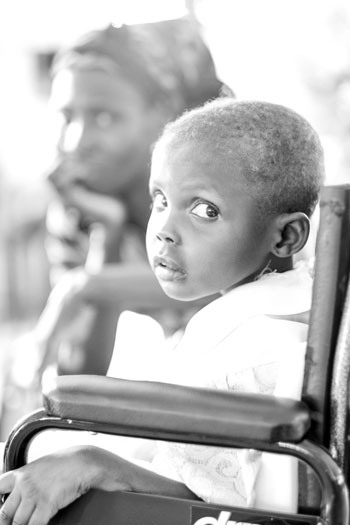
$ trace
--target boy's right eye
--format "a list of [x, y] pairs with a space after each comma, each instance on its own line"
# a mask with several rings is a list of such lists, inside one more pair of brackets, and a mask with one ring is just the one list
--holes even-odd
[[164, 195], [160, 192], [156, 192], [153, 196], [152, 201], [152, 209], [155, 209], [159, 211], [162, 210], [167, 207], [167, 201]]

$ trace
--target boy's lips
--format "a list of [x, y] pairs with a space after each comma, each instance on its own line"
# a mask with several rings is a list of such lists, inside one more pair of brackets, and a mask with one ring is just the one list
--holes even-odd
[[153, 267], [156, 275], [160, 280], [164, 281], [168, 281], [179, 280], [184, 279], [187, 275], [184, 269], [177, 265], [174, 261], [169, 258], [165, 257], [155, 256], [153, 260]]

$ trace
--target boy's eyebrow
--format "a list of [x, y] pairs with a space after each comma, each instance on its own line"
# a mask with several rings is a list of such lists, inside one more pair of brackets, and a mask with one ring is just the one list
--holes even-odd
[[[184, 191], [192, 191], [199, 197], [201, 192], [207, 193], [211, 192], [215, 192], [215, 197], [220, 199], [221, 195], [217, 188], [213, 185], [208, 186], [208, 182], [204, 183], [200, 183], [197, 181], [194, 183], [190, 182], [182, 184], [181, 185], [180, 189]], [[155, 179], [151, 179], [149, 183], [149, 191], [151, 195], [155, 188], [162, 189], [162, 184]]]
[[153, 195], [156, 189], [159, 189], [159, 185], [155, 184], [149, 184], [148, 189], [149, 194], [150, 198], [153, 198]]
[[220, 193], [217, 188], [213, 185], [208, 185], [208, 183], [199, 184], [197, 183], [193, 184], [189, 183], [189, 184], [182, 185], [183, 192], [184, 191], [191, 192], [197, 196], [200, 197], [202, 193], [206, 195], [210, 194], [211, 198], [215, 198], [217, 199], [221, 197]]
[[160, 180], [159, 180], [155, 177], [150, 177], [148, 186], [150, 191], [152, 189], [155, 187], [160, 188], [162, 185]]

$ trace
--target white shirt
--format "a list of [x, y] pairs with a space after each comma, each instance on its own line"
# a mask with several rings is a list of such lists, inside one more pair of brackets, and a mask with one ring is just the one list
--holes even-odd
[[[191, 319], [179, 344], [174, 348], [165, 348], [161, 328], [154, 320], [143, 315], [127, 312], [121, 316], [116, 336], [116, 351], [108, 375], [128, 379], [150, 380], [247, 392], [257, 392], [299, 399], [301, 394], [307, 333], [307, 324], [293, 321], [289, 317], [309, 311], [311, 304], [312, 280], [308, 265], [303, 261], [294, 270], [280, 274], [266, 274], [257, 281], [238, 287], [206, 306]], [[296, 462], [291, 458], [265, 453], [186, 444], [158, 443], [155, 451], [149, 450], [147, 441], [111, 436], [91, 436], [88, 432], [82, 439], [82, 433], [50, 431], [50, 440], [45, 433], [37, 438], [30, 454], [31, 460], [65, 445], [88, 443], [106, 448], [129, 459], [133, 456], [145, 458], [148, 453], [148, 463], [134, 460], [145, 467], [183, 482], [203, 500], [220, 504], [257, 507], [285, 511], [296, 511], [297, 495], [297, 475]]]
[[[299, 399], [301, 394], [307, 333], [306, 323], [292, 321], [289, 317], [309, 311], [311, 304], [312, 280], [308, 266], [303, 261], [294, 270], [280, 274], [274, 273], [266, 274], [257, 281], [238, 287], [206, 306], [190, 320], [182, 340], [173, 352], [160, 354], [157, 359], [158, 366], [149, 373], [149, 379], [179, 384], [275, 395]], [[229, 505], [254, 506], [290, 511], [295, 510], [297, 502], [297, 475], [296, 462], [290, 458], [265, 453], [183, 444], [161, 443], [152, 463], [158, 472], [182, 481], [195, 493], [205, 501]]]

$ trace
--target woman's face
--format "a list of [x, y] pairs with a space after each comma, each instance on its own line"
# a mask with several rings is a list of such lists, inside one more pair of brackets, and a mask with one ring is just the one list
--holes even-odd
[[217, 293], [222, 293], [240, 284], [253, 280], [261, 271], [268, 262], [273, 242], [273, 229], [270, 223], [263, 226], [254, 200], [248, 193], [242, 178], [241, 163], [237, 154], [236, 169], [232, 171], [224, 168], [207, 155], [203, 157], [195, 149], [185, 145], [169, 158], [163, 146], [158, 145], [153, 156], [150, 183], [150, 189], [153, 205], [147, 232], [147, 249], [150, 263], [159, 282], [166, 294], [173, 298], [181, 300], [191, 300]]
[[150, 156], [150, 145], [154, 138], [154, 132], [150, 131], [153, 108], [149, 107], [139, 91], [125, 79], [115, 74], [96, 69], [74, 69], [59, 71], [53, 82], [51, 100], [51, 105], [58, 116], [57, 129], [57, 141], [60, 169], [51, 176], [54, 185], [60, 185], [60, 177], [82, 183], [93, 192], [116, 195], [132, 187], [136, 178], [148, 171]]

